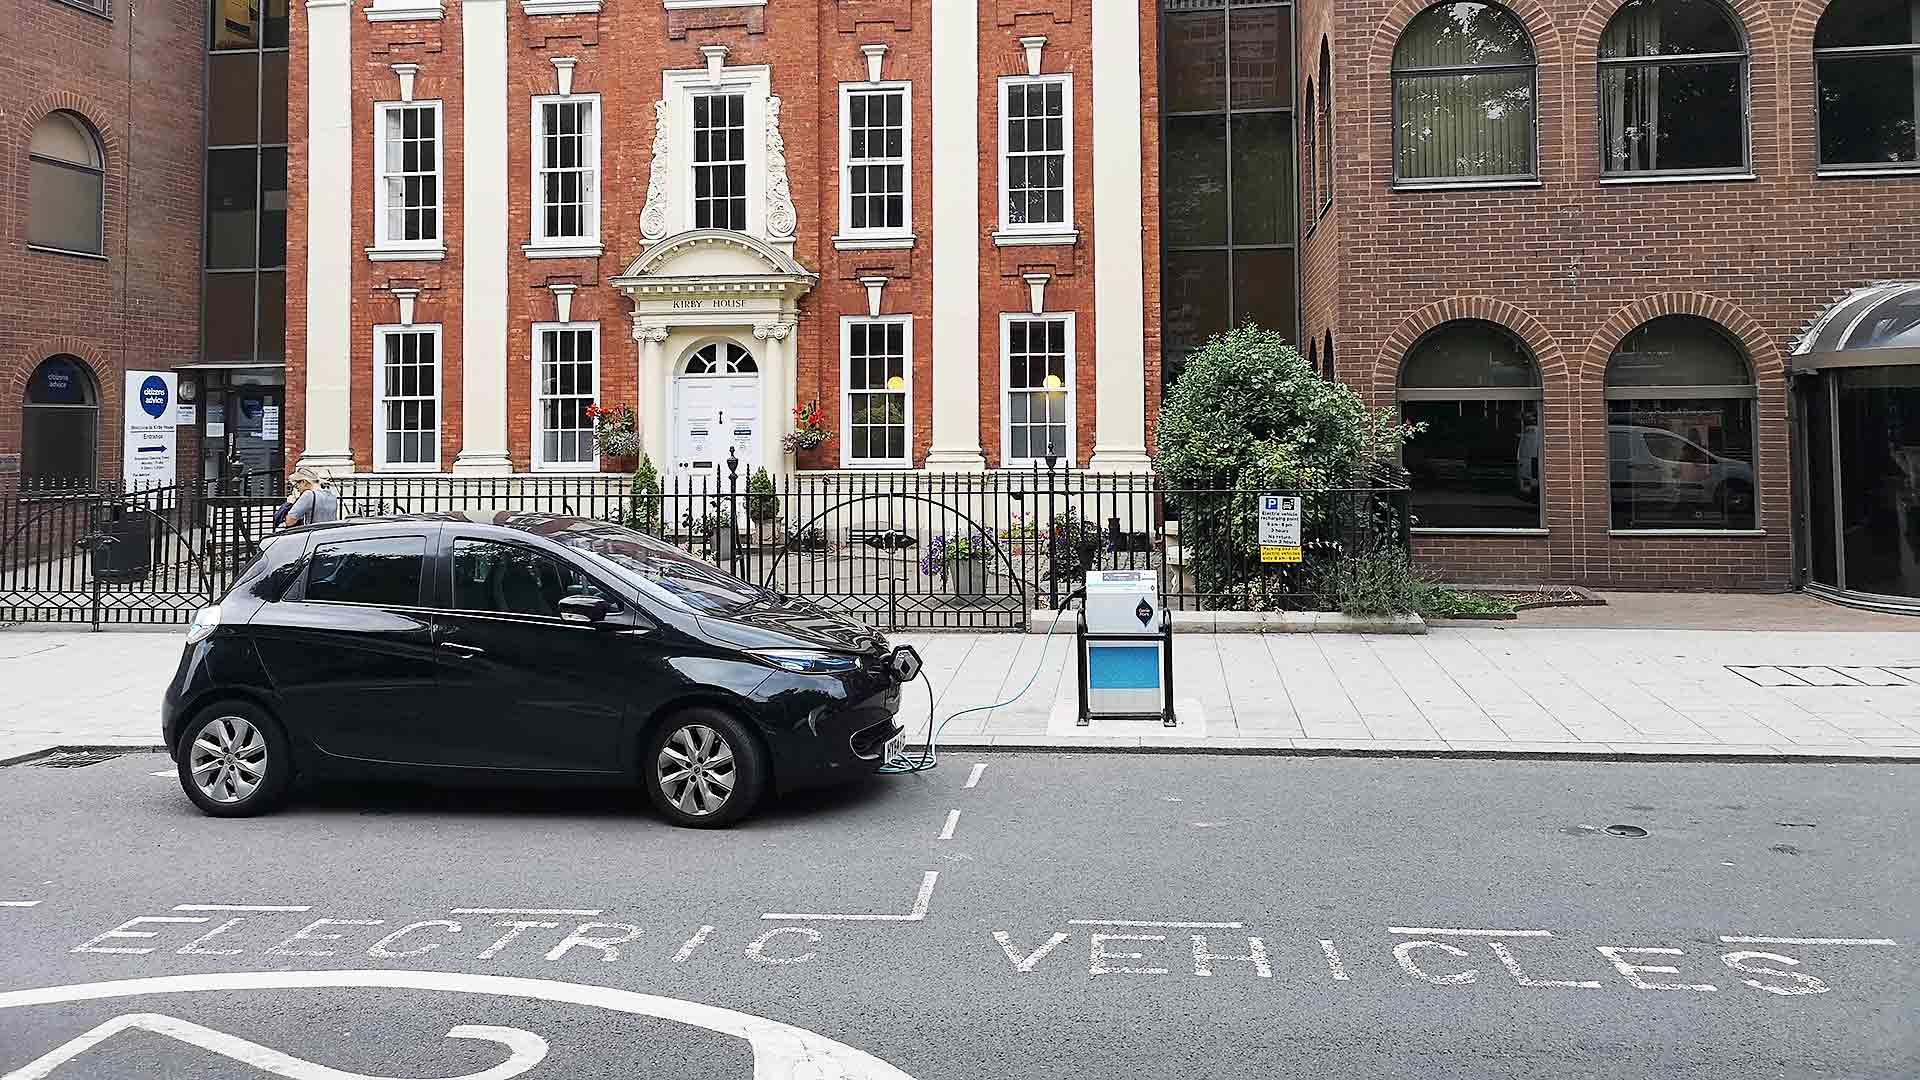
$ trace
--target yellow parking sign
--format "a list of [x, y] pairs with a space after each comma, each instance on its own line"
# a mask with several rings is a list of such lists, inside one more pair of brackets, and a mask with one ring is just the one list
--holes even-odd
[[1261, 495], [1259, 511], [1259, 540], [1262, 563], [1299, 563], [1303, 561], [1301, 541], [1302, 501], [1300, 496]]
[[1303, 562], [1302, 549], [1296, 546], [1292, 547], [1262, 545], [1261, 550], [1261, 562], [1266, 563], [1299, 563]]

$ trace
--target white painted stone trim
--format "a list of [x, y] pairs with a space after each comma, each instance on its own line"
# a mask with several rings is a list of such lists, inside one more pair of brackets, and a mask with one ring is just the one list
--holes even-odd
[[[771, 70], [765, 65], [722, 66], [715, 75], [706, 68], [663, 70], [661, 104], [656, 106], [656, 121], [665, 137], [656, 136], [654, 147], [655, 159], [648, 189], [648, 202], [642, 214], [642, 235], [650, 241], [694, 227], [693, 206], [692, 95], [720, 91], [743, 94], [745, 101], [747, 179], [745, 232], [763, 240], [777, 240], [790, 249], [794, 232], [791, 228], [784, 237], [769, 236], [769, 211], [771, 206], [769, 150], [775, 136], [767, 128], [777, 121], [777, 101], [771, 93]], [[783, 160], [780, 179], [786, 179]]]
[[598, 243], [579, 244], [581, 243], [537, 242], [522, 245], [521, 250], [528, 259], [598, 258], [604, 254], [604, 246]]
[[522, 0], [521, 6], [524, 15], [531, 17], [577, 14], [598, 14], [602, 9], [601, 0]]
[[993, 235], [993, 241], [997, 247], [1035, 246], [1069, 246], [1077, 244], [1080, 234], [1078, 230], [1069, 229], [1056, 231], [996, 231]]
[[409, 21], [435, 21], [444, 19], [445, 9], [441, 0], [375, 0], [366, 10], [366, 19], [370, 23]]
[[979, 163], [978, 0], [943, 0], [932, 5], [930, 34], [941, 47], [934, 49], [931, 67], [932, 199], [933, 271], [932, 324], [941, 330], [931, 336], [933, 388], [932, 444], [925, 466], [930, 471], [984, 471], [985, 462], [980, 443], [980, 252]]
[[308, 311], [304, 382], [305, 432], [300, 465], [335, 471], [352, 471], [350, 392], [353, 344], [352, 337], [352, 148], [356, 133], [352, 104], [351, 0], [308, 0], [306, 25], [308, 58], [307, 103], [308, 176], [306, 305]]
[[912, 234], [871, 236], [856, 234], [838, 234], [831, 238], [836, 250], [851, 251], [894, 250], [909, 250], [917, 244], [917, 236]]
[[1138, 4], [1093, 4], [1091, 34], [1094, 78], [1092, 91], [1094, 239], [1095, 377], [1095, 447], [1090, 467], [1102, 471], [1143, 472], [1151, 468], [1145, 444], [1146, 401], [1144, 243], [1141, 122], [1138, 104], [1141, 99], [1141, 24]]
[[506, 0], [463, 0], [463, 143], [464, 147], [461, 369], [462, 373], [462, 444], [453, 468], [461, 473], [509, 474], [512, 470], [507, 441], [508, 243], [508, 65]]
[[[839, 232], [834, 239], [837, 245], [841, 237], [852, 239], [870, 238], [883, 240], [911, 237], [914, 226], [913, 203], [913, 119], [911, 82], [880, 82], [875, 80], [864, 84], [842, 83], [839, 90], [838, 156], [839, 166]], [[902, 155], [899, 162], [903, 172], [903, 205], [902, 226], [898, 228], [875, 227], [857, 230], [852, 227], [852, 192], [848, 173], [853, 164], [851, 157], [851, 99], [855, 93], [886, 93], [899, 95], [902, 103]]]
[[363, 249], [368, 260], [374, 262], [436, 262], [445, 260], [447, 250], [443, 245], [431, 247], [393, 247], [371, 246]]
[[758, 7], [765, 6], [767, 0], [664, 0], [664, 9], [669, 11], [678, 10], [691, 10], [732, 7]]

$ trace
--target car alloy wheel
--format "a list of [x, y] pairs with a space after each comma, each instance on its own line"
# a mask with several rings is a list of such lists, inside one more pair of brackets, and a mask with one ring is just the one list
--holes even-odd
[[267, 777], [269, 758], [266, 739], [253, 723], [239, 716], [225, 715], [216, 718], [203, 727], [190, 747], [188, 771], [193, 783], [204, 796], [215, 803], [236, 804], [251, 797]]
[[666, 798], [682, 812], [693, 817], [708, 817], [724, 809], [733, 795], [738, 777], [733, 750], [720, 732], [703, 724], [688, 723], [674, 730], [662, 745], [656, 764], [659, 785]]

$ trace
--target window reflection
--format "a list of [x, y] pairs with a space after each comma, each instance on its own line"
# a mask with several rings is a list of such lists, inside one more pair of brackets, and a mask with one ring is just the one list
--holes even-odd
[[1837, 373], [1838, 385], [1842, 534], [1847, 589], [1891, 596], [1920, 597], [1920, 365], [1845, 369]]
[[1539, 375], [1530, 352], [1509, 330], [1487, 321], [1460, 320], [1438, 327], [1411, 349], [1402, 368], [1399, 394], [1404, 421], [1426, 427], [1405, 446], [1402, 460], [1410, 475], [1415, 526], [1428, 528], [1475, 529], [1538, 529], [1543, 475]]
[[1756, 528], [1756, 477], [1754, 465], [1754, 390], [1745, 357], [1729, 337], [1709, 320], [1677, 314], [1652, 320], [1629, 334], [1615, 351], [1607, 372], [1609, 471], [1613, 529], [1687, 529], [1746, 530]]

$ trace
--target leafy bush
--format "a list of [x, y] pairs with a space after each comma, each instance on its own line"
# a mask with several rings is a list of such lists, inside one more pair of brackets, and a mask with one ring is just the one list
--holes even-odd
[[649, 456], [643, 453], [632, 479], [626, 525], [634, 530], [658, 536], [662, 526], [662, 487], [658, 473]]
[[748, 484], [747, 515], [755, 524], [764, 525], [777, 519], [780, 514], [780, 502], [776, 493], [774, 484], [766, 468], [762, 467], [752, 472]]
[[1310, 568], [1362, 557], [1399, 534], [1392, 501], [1363, 495], [1315, 496], [1316, 492], [1399, 485], [1399, 449], [1418, 430], [1402, 423], [1395, 409], [1372, 409], [1347, 387], [1323, 379], [1280, 334], [1249, 325], [1215, 336], [1187, 361], [1183, 374], [1167, 396], [1159, 424], [1157, 467], [1178, 494], [1182, 549], [1200, 592], [1227, 597], [1260, 592], [1260, 603], [1280, 604], [1283, 594], [1305, 591], [1312, 571], [1263, 571], [1283, 579], [1280, 588], [1247, 581], [1257, 529], [1258, 492], [1303, 491], [1302, 530]]
[[1424, 579], [1411, 565], [1407, 552], [1394, 547], [1383, 547], [1365, 555], [1338, 560], [1320, 570], [1315, 576], [1314, 585], [1325, 607], [1355, 616], [1381, 616], [1413, 613], [1432, 619], [1506, 614], [1516, 609], [1510, 599], [1458, 590]]

